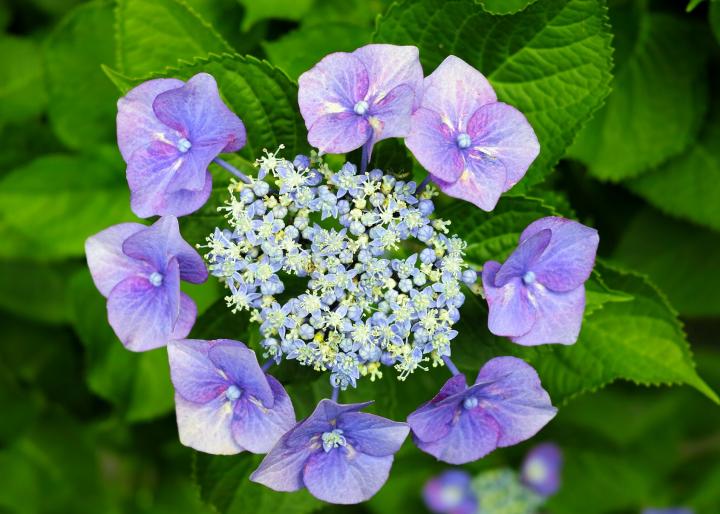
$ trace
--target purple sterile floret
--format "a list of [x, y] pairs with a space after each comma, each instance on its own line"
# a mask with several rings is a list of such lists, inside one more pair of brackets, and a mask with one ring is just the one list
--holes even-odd
[[185, 82], [175, 79], [156, 79], [145, 82], [131, 90], [118, 101], [117, 128], [118, 147], [127, 165], [127, 178], [131, 193], [131, 208], [140, 217], [169, 214], [180, 216], [194, 212], [208, 200], [213, 181], [207, 167], [220, 153], [237, 151], [245, 145], [246, 133], [243, 123], [224, 103], [220, 97], [215, 79], [207, 73], [200, 73]]
[[300, 76], [298, 97], [300, 110], [307, 126], [309, 142], [323, 153], [347, 153], [368, 143], [370, 147], [377, 141], [388, 138], [406, 136], [410, 129], [410, 116], [420, 100], [423, 78], [418, 49], [412, 46], [399, 46], [383, 44], [371, 44], [358, 49], [351, 53], [339, 52], [328, 55], [311, 69]]
[[592, 272], [599, 240], [598, 231], [574, 221], [558, 217], [546, 217], [532, 223], [521, 234], [518, 247], [503, 264], [493, 261], [485, 262], [482, 275], [484, 292], [489, 306], [488, 327], [493, 334], [510, 337], [512, 341], [524, 345], [535, 345], [551, 343], [572, 344], [577, 340], [580, 331], [585, 305], [585, 291], [584, 284]]
[[467, 472], [460, 470], [448, 470], [428, 481], [423, 488], [423, 498], [428, 509], [439, 514], [476, 514], [478, 507], [478, 499], [471, 487], [471, 477]]
[[464, 374], [458, 374], [446, 382], [435, 397], [412, 413], [407, 420], [411, 428], [416, 446], [440, 460], [453, 464], [461, 464], [477, 460], [499, 447], [511, 446], [532, 437], [554, 417], [557, 410], [552, 405], [549, 395], [542, 387], [538, 375], [532, 367], [520, 359], [512, 357], [498, 357], [487, 362], [480, 371], [474, 384], [468, 388]]
[[411, 130], [405, 142], [417, 159], [429, 172], [433, 180], [446, 194], [472, 202], [483, 210], [490, 211], [494, 208], [501, 194], [511, 188], [520, 180], [539, 153], [539, 143], [532, 128], [523, 114], [513, 107], [498, 101], [492, 86], [481, 73], [457, 57], [449, 55], [432, 74], [425, 78], [421, 103], [412, 116]]
[[561, 473], [563, 462], [563, 457], [560, 449], [555, 443], [542, 443], [532, 448], [524, 460], [521, 471], [521, 479], [524, 484], [538, 494], [545, 497], [551, 496], [557, 492], [560, 487], [561, 481]]
[[241, 342], [223, 339], [214, 341], [196, 340], [172, 341], [168, 346], [171, 376], [175, 391], [176, 414], [180, 440], [184, 445], [206, 453], [226, 455], [235, 454], [245, 450], [255, 453], [267, 453], [282, 435], [294, 425], [296, 420], [292, 404], [282, 385], [273, 377], [263, 372], [254, 353]]
[[394, 456], [409, 433], [409, 425], [359, 411], [373, 402], [342, 405], [326, 398], [319, 403], [314, 412], [284, 435], [267, 455], [250, 479], [277, 491], [294, 491], [306, 487], [316, 498], [333, 503], [350, 504], [362, 502], [373, 496], [387, 480]]
[[118, 337], [130, 351], [144, 351], [163, 346], [170, 340], [186, 337], [194, 323], [196, 315], [196, 307], [192, 299], [180, 290], [180, 280], [195, 283], [203, 283], [209, 274], [202, 258], [180, 235], [177, 219], [173, 216], [163, 216], [149, 227], [136, 223], [125, 223], [112, 226], [88, 238], [85, 244], [86, 257], [91, 274], [97, 288], [108, 300], [107, 305], [109, 322]]

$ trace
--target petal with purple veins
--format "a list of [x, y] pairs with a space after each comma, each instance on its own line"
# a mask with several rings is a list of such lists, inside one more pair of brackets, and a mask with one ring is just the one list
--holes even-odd
[[102, 295], [107, 297], [115, 286], [123, 280], [132, 276], [145, 275], [152, 272], [146, 263], [128, 257], [122, 250], [123, 242], [132, 235], [146, 228], [145, 226], [138, 223], [122, 223], [108, 228], [88, 238], [85, 244], [85, 251], [89, 269], [95, 284]]
[[400, 449], [410, 430], [409, 426], [405, 423], [396, 422], [376, 415], [360, 412], [350, 412], [341, 416], [338, 422], [337, 427], [343, 430], [345, 436], [352, 444], [355, 449], [365, 454], [380, 457], [392, 455]]
[[444, 181], [453, 182], [459, 178], [464, 169], [464, 158], [456, 143], [454, 130], [444, 122], [438, 113], [421, 107], [411, 117], [411, 130], [405, 141], [406, 145], [424, 168], [435, 177]]
[[289, 447], [287, 443], [288, 438], [293, 436], [299, 425], [284, 435], [265, 457], [258, 467], [248, 478], [252, 481], [264, 485], [276, 491], [289, 492], [304, 488], [303, 473], [306, 462], [313, 453], [321, 450], [303, 445]]
[[526, 288], [520, 278], [514, 278], [502, 287], [495, 287], [497, 273], [501, 268], [499, 263], [490, 260], [483, 267], [482, 277], [484, 293], [489, 307], [488, 327], [492, 334], [503, 336], [519, 336], [528, 332], [535, 323], [537, 317], [535, 304], [531, 302]]
[[195, 403], [206, 403], [224, 394], [230, 383], [226, 378], [222, 376], [217, 368], [210, 360], [208, 356], [208, 351], [211, 346], [211, 342], [200, 340], [179, 340], [168, 343], [168, 353], [171, 377], [176, 392], [186, 400]]
[[447, 381], [436, 396], [431, 400], [421, 406], [408, 416], [407, 420], [413, 432], [414, 437], [420, 440], [428, 442], [436, 441], [446, 436], [450, 431], [463, 398], [462, 394], [467, 388], [465, 375], [456, 375]]
[[356, 50], [351, 54], [361, 61], [367, 71], [369, 82], [367, 94], [368, 99], [374, 101], [387, 95], [399, 85], [407, 85], [411, 90], [414, 97], [411, 101], [413, 108], [417, 108], [420, 103], [423, 84], [423, 73], [419, 58], [418, 48], [414, 46], [401, 46], [386, 44], [370, 44]]
[[309, 127], [308, 138], [309, 143], [324, 153], [346, 153], [360, 147], [368, 141], [372, 134], [372, 128], [368, 120], [351, 112], [342, 112], [340, 113], [326, 114], [316, 119], [313, 124]]
[[274, 395], [266, 376], [260, 367], [255, 352], [249, 349], [242, 343], [231, 340], [223, 339], [215, 341], [213, 345], [208, 351], [208, 355], [213, 365], [224, 373], [228, 381], [240, 388], [243, 395], [248, 394], [261, 402], [267, 408], [272, 408], [274, 403]]
[[[505, 285], [515, 278], [523, 278], [525, 275], [538, 260], [550, 242], [553, 233], [549, 229], [545, 229], [536, 233], [531, 237], [521, 242], [501, 267], [495, 276], [493, 284], [497, 287], [501, 287]], [[526, 280], [533, 278], [529, 276]]]
[[528, 289], [530, 301], [536, 306], [536, 322], [528, 332], [512, 337], [513, 342], [526, 346], [555, 343], [570, 345], [576, 342], [580, 332], [585, 308], [585, 287], [582, 285], [570, 291], [564, 292], [555, 292], [548, 289], [538, 282]]
[[326, 431], [331, 430], [333, 425], [341, 415], [351, 412], [357, 412], [371, 404], [373, 402], [369, 402], [350, 404], [339, 404], [329, 399], [323, 399], [318, 404], [312, 414], [307, 418], [299, 423], [287, 439], [287, 445], [291, 447], [306, 445], [310, 439]]
[[407, 84], [400, 84], [389, 92], [386, 96], [370, 107], [368, 121], [373, 131], [373, 142], [395, 137], [406, 137], [410, 131], [412, 108], [414, 96], [414, 92]]
[[506, 178], [506, 171], [502, 162], [481, 152], [469, 152], [465, 159], [465, 168], [456, 182], [447, 182], [435, 177], [432, 179], [444, 193], [450, 196], [468, 201], [488, 212], [493, 210], [503, 192]]
[[175, 394], [176, 416], [180, 441], [184, 445], [202, 452], [219, 455], [233, 455], [245, 450], [237, 444], [232, 435], [231, 426], [233, 411], [230, 403], [223, 395], [207, 403], [197, 403], [186, 400], [179, 394]]

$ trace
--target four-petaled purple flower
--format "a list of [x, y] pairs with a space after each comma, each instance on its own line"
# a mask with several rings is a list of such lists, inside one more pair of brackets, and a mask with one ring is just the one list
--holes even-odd
[[406, 139], [406, 144], [421, 164], [427, 169], [435, 183], [448, 195], [470, 201], [483, 210], [490, 211], [494, 208], [501, 194], [511, 188], [520, 180], [539, 153], [539, 144], [534, 132], [524, 115], [512, 106], [497, 101], [493, 88], [481, 73], [457, 57], [449, 55], [432, 74], [425, 78], [420, 108], [413, 114], [410, 134]]
[[542, 443], [532, 448], [525, 458], [521, 471], [521, 479], [524, 484], [538, 494], [545, 497], [555, 494], [560, 487], [563, 458], [560, 448], [555, 443]]
[[180, 280], [195, 283], [202, 283], [207, 279], [208, 273], [202, 257], [181, 237], [177, 219], [173, 216], [163, 216], [150, 227], [137, 223], [125, 223], [112, 226], [88, 238], [85, 247], [88, 265], [96, 287], [108, 300], [107, 305], [109, 322], [122, 343], [131, 351], [144, 351], [166, 345], [168, 341], [186, 337], [194, 323], [196, 315], [196, 306], [190, 297], [180, 291]]
[[207, 201], [213, 183], [207, 166], [221, 153], [237, 151], [245, 145], [246, 133], [243, 123], [221, 100], [214, 77], [200, 72], [185, 83], [176, 79], [157, 79], [144, 82], [130, 91], [118, 101], [117, 128], [118, 147], [127, 165], [127, 178], [131, 193], [131, 205], [133, 212], [141, 218], [167, 214], [181, 216], [195, 211]]
[[449, 470], [433, 478], [426, 483], [423, 489], [423, 498], [428, 509], [439, 514], [476, 514], [478, 507], [478, 499], [471, 487], [471, 477], [467, 472], [460, 470]]
[[584, 282], [588, 279], [592, 271], [599, 240], [597, 231], [574, 221], [558, 217], [546, 217], [532, 223], [522, 232], [518, 247], [503, 264], [493, 261], [485, 263], [482, 274], [484, 291], [489, 307], [488, 327], [493, 334], [510, 337], [513, 342], [523, 345], [536, 345], [550, 343], [572, 344], [577, 340], [582, 322], [585, 300]]
[[258, 363], [255, 353], [240, 342], [222, 339], [213, 341], [195, 340], [172, 341], [168, 346], [171, 376], [175, 391], [176, 414], [180, 440], [185, 445], [205, 453], [228, 455], [246, 450], [255, 453], [267, 453], [280, 438], [286, 432], [295, 424], [296, 419], [292, 404], [282, 385], [273, 377], [263, 372]]
[[482, 367], [474, 384], [468, 388], [464, 374], [459, 374], [447, 381], [435, 397], [407, 417], [416, 445], [439, 460], [453, 464], [461, 464], [477, 460], [497, 448], [513, 445], [532, 437], [554, 417], [557, 411], [552, 405], [549, 395], [542, 387], [538, 375], [532, 367], [520, 359], [512, 357], [499, 357], [490, 360]]
[[375, 142], [387, 138], [406, 136], [410, 129], [410, 116], [419, 103], [422, 88], [423, 74], [419, 59], [418, 49], [413, 46], [400, 46], [381, 44], [371, 44], [358, 49], [351, 53], [339, 52], [326, 56], [310, 70], [300, 76], [298, 97], [300, 110], [309, 131], [308, 140], [323, 153], [347, 153], [368, 143], [368, 150]]
[[333, 503], [350, 504], [362, 502], [373, 496], [387, 480], [394, 456], [401, 446], [409, 431], [407, 424], [396, 422], [371, 414], [358, 412], [372, 402], [344, 405], [325, 399], [320, 402], [311, 416], [298, 424], [283, 436], [249, 479], [278, 491], [294, 491], [306, 487], [316, 498]]

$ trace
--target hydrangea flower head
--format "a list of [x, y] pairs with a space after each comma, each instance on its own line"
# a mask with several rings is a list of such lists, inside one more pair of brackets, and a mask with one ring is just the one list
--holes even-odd
[[542, 387], [538, 376], [534, 369], [522, 360], [512, 357], [498, 357], [487, 362], [480, 371], [474, 384], [468, 388], [465, 375], [459, 374], [448, 380], [435, 397], [412, 413], [407, 420], [412, 430], [414, 441], [419, 448], [440, 460], [452, 464], [461, 464], [477, 460], [497, 448], [513, 445], [532, 437], [554, 417], [557, 411], [551, 404], [550, 397]]
[[210, 74], [200, 73], [185, 82], [175, 79], [157, 79], [144, 82], [130, 91], [118, 101], [117, 128], [118, 147], [127, 165], [127, 178], [131, 193], [131, 208], [141, 218], [168, 214], [180, 216], [196, 211], [208, 200], [213, 182], [207, 166], [221, 153], [237, 151], [244, 146], [246, 139], [245, 127], [240, 119], [228, 109], [220, 97], [215, 80]]
[[563, 460], [561, 449], [556, 444], [550, 443], [544, 443], [533, 447], [524, 460], [521, 471], [521, 478], [523, 483], [538, 494], [545, 497], [555, 494], [560, 487], [560, 477]]
[[491, 211], [495, 206], [501, 194], [511, 188], [520, 180], [539, 153], [539, 143], [532, 128], [522, 113], [513, 107], [498, 101], [493, 88], [481, 73], [457, 57], [449, 56], [424, 81], [423, 94], [420, 106], [413, 114], [411, 129], [405, 143], [420, 163], [426, 168], [439, 188], [448, 195], [469, 201], [484, 210]]
[[423, 488], [423, 498], [428, 509], [439, 514], [476, 514], [478, 507], [478, 499], [471, 487], [471, 476], [466, 472], [458, 469], [446, 471], [428, 481]]
[[574, 221], [558, 217], [546, 217], [532, 223], [522, 232], [518, 247], [503, 264], [493, 261], [485, 263], [482, 276], [483, 286], [489, 307], [488, 327], [493, 334], [510, 337], [512, 341], [522, 345], [536, 345], [550, 343], [572, 344], [577, 340], [583, 317], [585, 302], [584, 283], [591, 274], [599, 241], [597, 231]]
[[410, 116], [420, 100], [423, 76], [417, 48], [412, 46], [399, 46], [383, 44], [371, 44], [358, 49], [351, 53], [339, 52], [328, 55], [311, 69], [300, 76], [298, 97], [300, 109], [309, 132], [308, 137], [309, 143], [324, 153], [346, 153], [367, 144], [371, 147], [375, 142], [388, 138], [406, 136], [410, 129]]
[[181, 280], [193, 283], [203, 283], [208, 275], [203, 259], [180, 235], [177, 219], [173, 216], [163, 216], [150, 227], [137, 223], [125, 223], [112, 226], [88, 238], [85, 247], [88, 265], [96, 287], [108, 300], [107, 305], [109, 322], [122, 343], [131, 351], [144, 351], [166, 345], [169, 340], [185, 338], [194, 324], [197, 308], [191, 298], [179, 290]]
[[407, 436], [409, 429], [407, 425], [360, 411], [370, 403], [342, 405], [327, 399], [320, 402], [312, 414], [285, 434], [265, 458], [250, 479], [278, 491], [294, 491], [306, 487], [315, 497], [328, 502], [343, 504], [354, 504], [367, 500], [377, 492], [387, 480], [394, 456]]
[[283, 434], [295, 424], [295, 414], [290, 399], [280, 383], [261, 369], [254, 352], [250, 350], [242, 343], [231, 340], [180, 340], [171, 342], [168, 347], [171, 376], [176, 393], [175, 399], [178, 428], [181, 442], [185, 445], [207, 453], [229, 455], [246, 450], [255, 453], [267, 453]]

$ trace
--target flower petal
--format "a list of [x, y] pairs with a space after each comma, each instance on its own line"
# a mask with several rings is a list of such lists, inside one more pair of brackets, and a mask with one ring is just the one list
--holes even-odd
[[324, 153], [347, 153], [365, 144], [373, 133], [370, 124], [364, 117], [356, 115], [353, 111], [324, 115], [316, 119], [313, 124], [309, 127], [308, 138], [309, 143]]
[[491, 333], [502, 336], [519, 336], [528, 332], [534, 324], [537, 317], [535, 304], [530, 301], [527, 290], [519, 278], [514, 278], [501, 287], [495, 287], [496, 277], [501, 267], [499, 263], [490, 261], [484, 264], [482, 272], [483, 287], [489, 310], [488, 327]]
[[447, 182], [433, 176], [433, 180], [444, 193], [450, 196], [466, 200], [474, 204], [478, 207], [488, 212], [493, 210], [503, 192], [506, 179], [506, 173], [505, 168], [501, 161], [480, 153], [469, 153], [465, 160], [465, 168], [456, 182]]
[[364, 454], [346, 447], [339, 447], [329, 452], [319, 451], [310, 456], [305, 466], [303, 474], [303, 480], [310, 493], [322, 500], [337, 504], [356, 504], [367, 500], [373, 496], [383, 485], [387, 481], [394, 456], [378, 457]]
[[560, 476], [563, 460], [562, 453], [558, 446], [552, 443], [544, 443], [534, 447], [528, 454], [523, 463], [521, 471], [521, 479], [524, 484], [529, 487], [537, 493], [545, 497], [553, 495], [560, 488]]
[[401, 46], [386, 44], [370, 44], [356, 50], [351, 54], [361, 61], [367, 71], [369, 82], [367, 94], [368, 99], [375, 101], [387, 95], [398, 86], [403, 84], [410, 87], [414, 97], [411, 101], [413, 108], [417, 108], [420, 103], [423, 84], [423, 71], [419, 59], [419, 52], [416, 46]]
[[584, 284], [568, 292], [555, 292], [548, 289], [539, 283], [535, 283], [529, 290], [529, 297], [536, 310], [536, 322], [528, 332], [511, 338], [515, 343], [527, 346], [532, 346], [542, 344], [556, 343], [569, 345], [576, 342], [581, 328], [585, 305], [585, 291]]
[[233, 410], [231, 405], [224, 395], [214, 399], [207, 403], [197, 403], [186, 400], [179, 394], [175, 395], [177, 425], [181, 444], [202, 452], [219, 455], [231, 455], [241, 453], [244, 449], [236, 443], [232, 436], [231, 425]]
[[168, 344], [168, 353], [171, 377], [176, 392], [186, 400], [195, 403], [206, 403], [222, 395], [230, 384], [226, 378], [222, 377], [217, 368], [211, 361], [207, 353], [213, 343], [211, 341], [186, 339], [182, 340], [172, 341]]
[[478, 148], [501, 161], [504, 165], [507, 173], [506, 181], [503, 191], [507, 191], [518, 182], [538, 155], [540, 150], [539, 143], [533, 129], [523, 114], [512, 106], [499, 102], [495, 102], [483, 106], [474, 112], [468, 123], [467, 131], [472, 139], [472, 146]]
[[249, 349], [241, 342], [225, 339], [215, 340], [213, 345], [208, 351], [208, 355], [213, 364], [225, 374], [230, 382], [238, 386], [242, 391], [244, 398], [247, 393], [260, 401], [265, 408], [272, 408], [274, 403], [274, 395], [267, 378], [258, 363], [255, 352]]
[[370, 125], [373, 129], [373, 142], [395, 137], [406, 137], [410, 131], [412, 108], [415, 94], [411, 87], [405, 84], [401, 84], [393, 89], [379, 101], [371, 106], [368, 112], [370, 115], [368, 119]]
[[415, 438], [426, 442], [436, 441], [446, 436], [450, 430], [455, 416], [463, 399], [461, 395], [467, 388], [465, 376], [461, 374], [453, 377], [445, 383], [438, 394], [431, 400], [421, 406], [408, 416], [407, 421], [411, 428]]
[[147, 227], [138, 223], [122, 223], [108, 228], [88, 238], [85, 243], [85, 251], [89, 269], [95, 284], [102, 295], [107, 297], [115, 286], [124, 279], [132, 276], [145, 275], [152, 272], [144, 262], [133, 259], [122, 252], [122, 244], [130, 236]]
[[465, 471], [458, 469], [450, 469], [428, 481], [423, 488], [423, 498], [429, 509], [433, 512], [453, 514], [475, 514], [479, 508], [477, 498], [471, 487], [471, 476]]
[[344, 431], [345, 437], [352, 442], [353, 447], [362, 453], [378, 457], [392, 455], [398, 451], [409, 433], [410, 427], [405, 423], [396, 422], [376, 415], [360, 412], [349, 412], [341, 416], [337, 426]]
[[411, 117], [411, 130], [405, 141], [406, 145], [424, 168], [435, 177], [444, 181], [451, 182], [457, 181], [464, 169], [464, 159], [455, 141], [456, 136], [452, 128], [446, 124], [438, 113], [421, 107]]
[[324, 432], [332, 429], [333, 424], [341, 416], [347, 413], [359, 411], [373, 403], [369, 402], [350, 404], [339, 404], [329, 399], [323, 399], [318, 404], [313, 412], [309, 417], [302, 421], [293, 429], [293, 433], [288, 436], [286, 444], [291, 447], [306, 445], [311, 438]]
[[515, 278], [522, 278], [524, 274], [528, 271], [539, 258], [550, 242], [552, 233], [549, 229], [545, 229], [536, 233], [531, 237], [521, 242], [501, 267], [495, 276], [494, 283], [495, 287], [502, 287]]
[[304, 487], [303, 474], [305, 464], [311, 454], [315, 451], [306, 445], [288, 446], [287, 441], [299, 426], [299, 425], [284, 435], [265, 457], [257, 469], [250, 475], [249, 479], [254, 482], [259, 483], [276, 491], [285, 492], [295, 491]]

